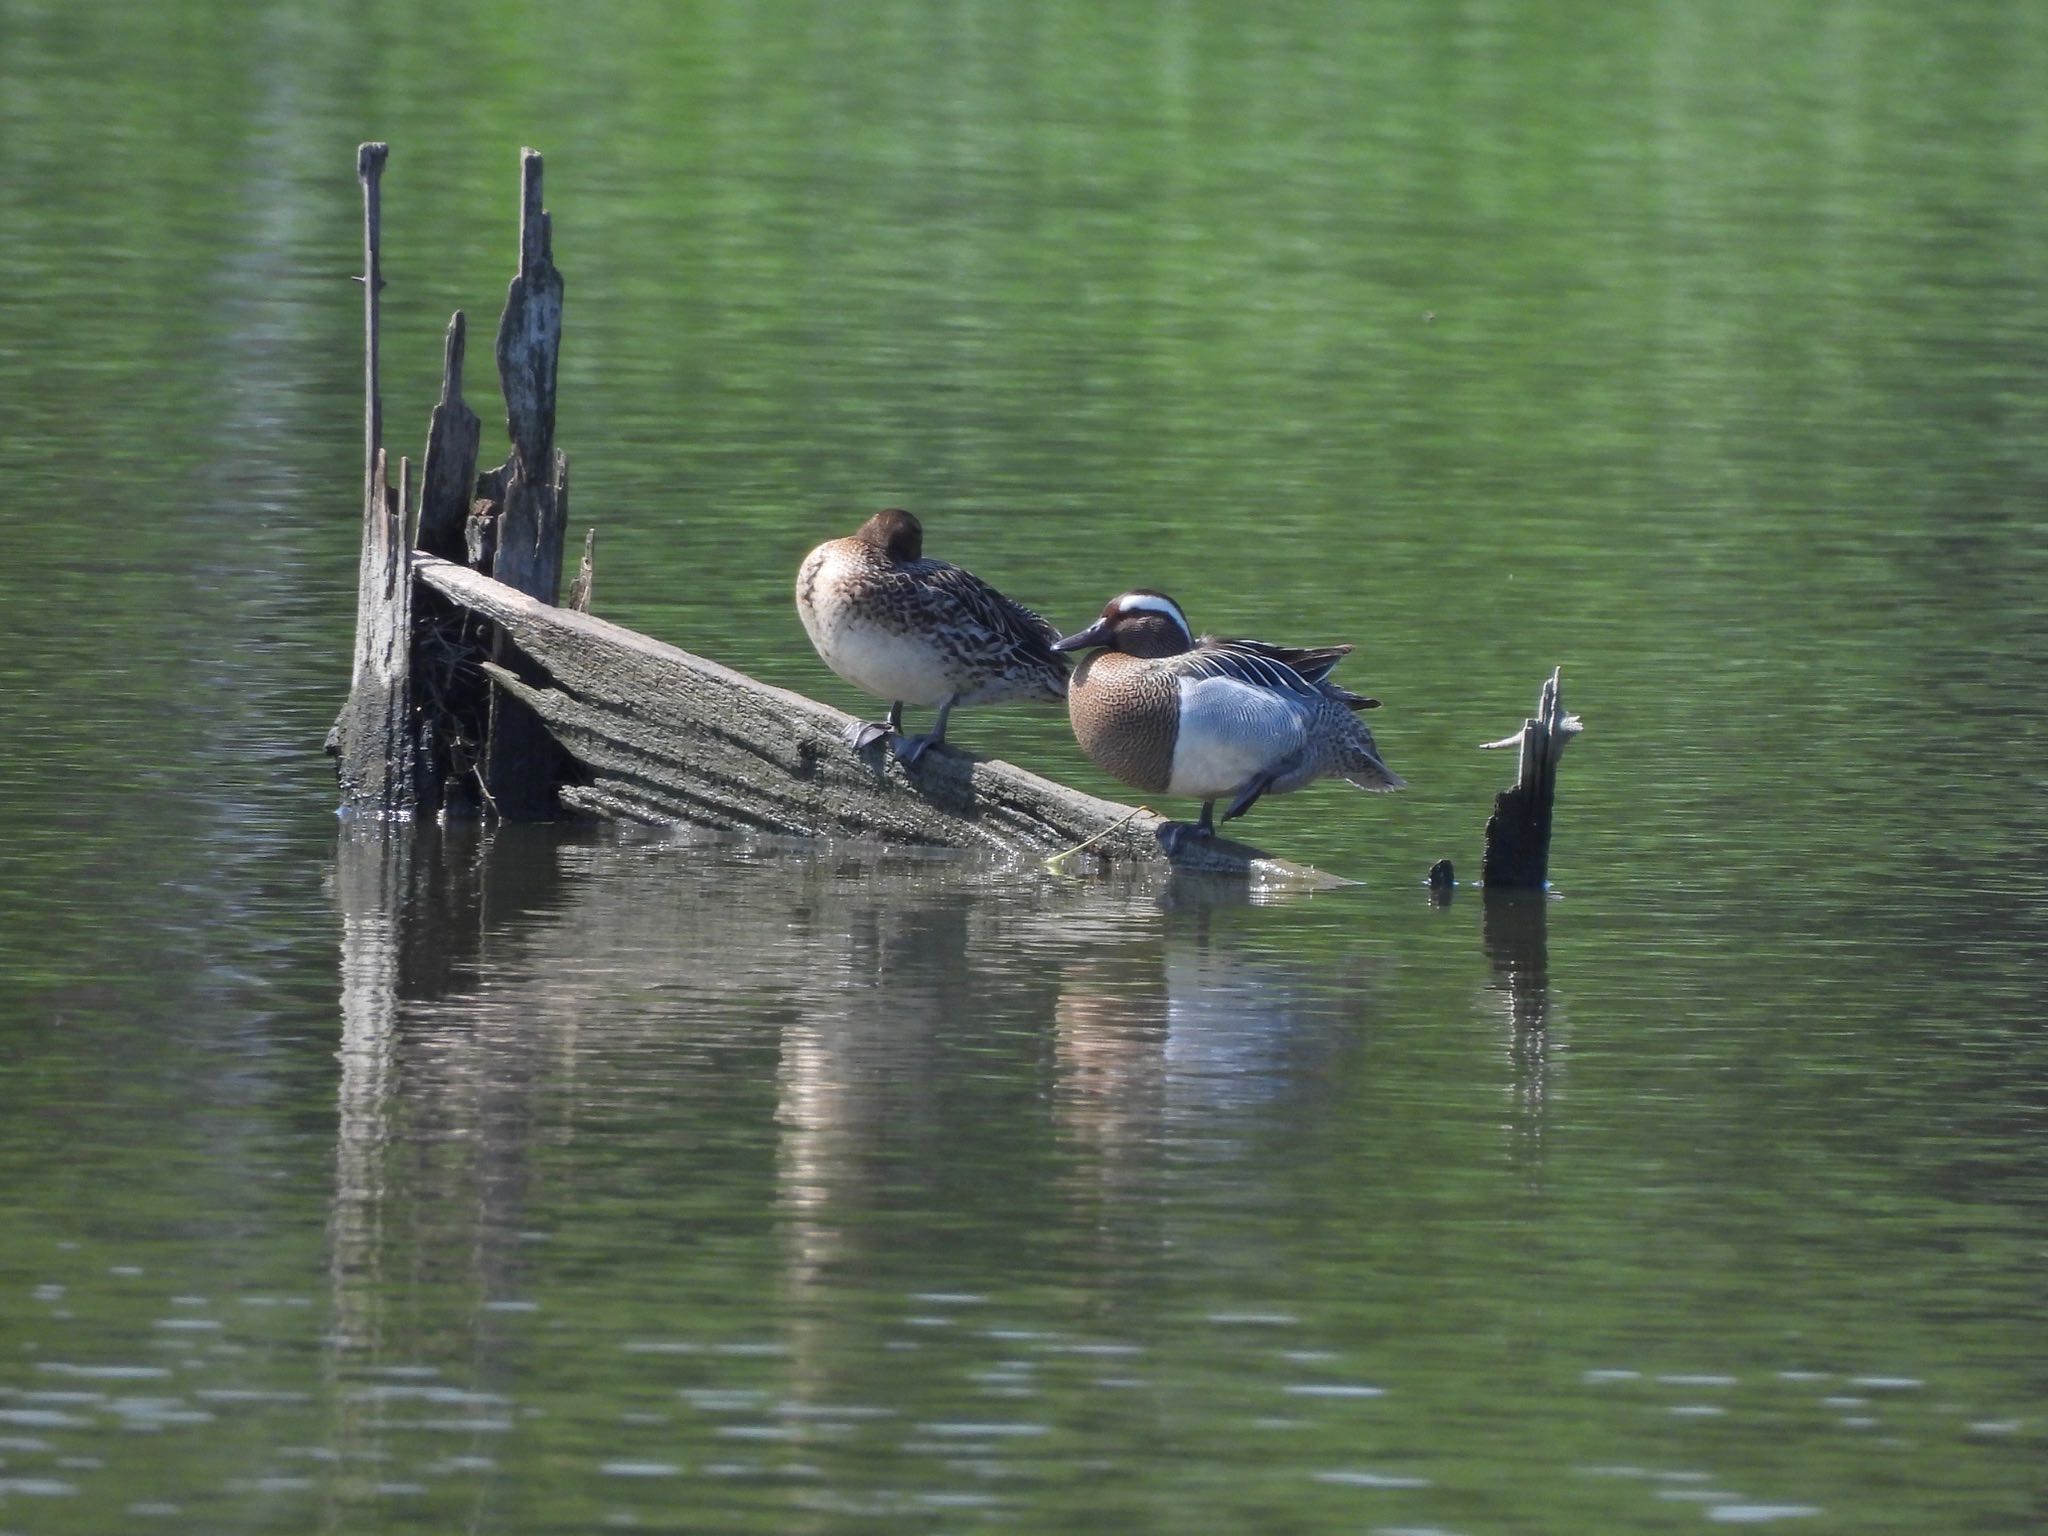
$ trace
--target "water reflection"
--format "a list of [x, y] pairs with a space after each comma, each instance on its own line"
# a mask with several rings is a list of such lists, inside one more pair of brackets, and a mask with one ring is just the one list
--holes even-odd
[[[1161, 1205], [1174, 1179], [1241, 1156], [1266, 1124], [1312, 1116], [1334, 1059], [1356, 1035], [1368, 979], [1358, 966], [1261, 950], [1243, 919], [1258, 896], [1233, 883], [1063, 884], [981, 861], [661, 838], [361, 828], [341, 837], [334, 888], [342, 911], [343, 1035], [330, 1241], [337, 1445], [361, 1457], [418, 1417], [383, 1373], [405, 1369], [429, 1319], [468, 1338], [485, 1393], [510, 1352], [529, 1242], [525, 1190], [549, 1139], [573, 1143], [583, 1112], [615, 1124], [628, 1100], [658, 1106], [634, 1153], [650, 1179], [692, 1172], [663, 1153], [671, 1136], [710, 1137], [697, 1096], [734, 1090], [723, 1061], [772, 1055], [771, 1095], [718, 1130], [741, 1160], [763, 1156], [776, 1232], [775, 1306], [718, 1346], [774, 1359], [785, 1419], [858, 1399], [844, 1361], [915, 1344], [893, 1314], [859, 1320], [874, 1276], [897, 1273], [904, 1293], [955, 1265], [1018, 1272], [1092, 1251], [1095, 1265], [1168, 1246]], [[505, 1408], [464, 1402], [439, 1410], [443, 1428], [486, 1433]], [[822, 1432], [755, 1428], [761, 1440], [810, 1442]]]
[[1482, 892], [1482, 942], [1491, 972], [1490, 988], [1497, 994], [1509, 1027], [1507, 1050], [1510, 1073], [1512, 1153], [1517, 1165], [1535, 1188], [1541, 1185], [1544, 1142], [1552, 1085], [1554, 1037], [1548, 944], [1550, 896], [1546, 891], [1495, 890]]
[[[1616, 1220], [1614, 1190], [1550, 1148], [1561, 1034], [1545, 899], [1486, 899], [1479, 934], [1443, 912], [1378, 945], [1355, 903], [1262, 909], [1242, 886], [1069, 884], [999, 864], [665, 836], [347, 830], [337, 851], [343, 1029], [331, 1198], [324, 1441], [278, 1452], [269, 1474], [304, 1479], [296, 1456], [319, 1456], [331, 1527], [417, 1484], [457, 1521], [499, 1506], [529, 1464], [569, 1470], [542, 1499], [565, 1529], [603, 1514], [658, 1523], [664, 1487], [686, 1486], [705, 1519], [736, 1530], [950, 1511], [961, 1521], [1059, 1513], [1072, 1466], [1153, 1466], [1165, 1423], [1181, 1453], [1231, 1467], [1245, 1519], [1294, 1499], [1333, 1500], [1303, 1528], [1343, 1528], [1370, 1498], [1398, 1525], [1438, 1526], [1473, 1493], [1471, 1463], [1439, 1450], [1478, 1424], [1526, 1478], [1560, 1477], [1558, 1454], [1488, 1432], [1480, 1402], [1568, 1398], [1591, 1426], [1577, 1460], [1652, 1468], [1755, 1464], [1669, 1443], [1669, 1424], [1762, 1421], [1819, 1386], [1743, 1375], [1716, 1333], [1688, 1334], [1671, 1375], [1632, 1362], [1671, 1358], [1673, 1278], [1646, 1257], [1647, 1305], [1611, 1319], [1589, 1296], [1586, 1232]], [[1711, 1483], [1716, 1509], [1805, 1507], [1817, 1480], [1794, 1469]], [[1192, 1520], [1203, 1496], [1171, 1477], [1146, 1494]]]
[[1318, 966], [1252, 949], [1228, 918], [1235, 908], [1290, 898], [1251, 892], [1239, 885], [1181, 878], [1161, 888], [1143, 921], [1128, 911], [1120, 924], [1106, 914], [1093, 926], [1108, 939], [1075, 952], [1063, 964], [1053, 1017], [1055, 1122], [1070, 1145], [1087, 1150], [1075, 1173], [1107, 1207], [1160, 1194], [1158, 1179], [1168, 1160], [1230, 1157], [1259, 1125], [1308, 1107], [1338, 1053], [1365, 1025], [1369, 988], [1355, 967]]

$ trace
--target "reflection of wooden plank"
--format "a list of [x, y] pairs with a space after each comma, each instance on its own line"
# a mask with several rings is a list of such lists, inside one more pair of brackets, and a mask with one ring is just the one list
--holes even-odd
[[[913, 775], [878, 747], [856, 756], [843, 738], [852, 716], [590, 615], [543, 604], [463, 566], [415, 555], [414, 572], [425, 586], [499, 627], [520, 653], [521, 672], [490, 665], [492, 678], [531, 707], [581, 767], [560, 793], [566, 805], [603, 817], [812, 836], [852, 837], [901, 844], [1044, 855], [1099, 837], [1091, 852], [1110, 862], [1166, 865], [1155, 838], [1157, 815], [1074, 791], [1004, 763], [982, 760], [949, 749], [931, 755]], [[1342, 883], [1303, 866], [1265, 858], [1258, 850], [1221, 839], [1187, 844], [1175, 868], [1288, 882]]]
[[1519, 748], [1519, 768], [1516, 784], [1498, 795], [1486, 829], [1481, 881], [1488, 887], [1540, 888], [1547, 883], [1547, 861], [1552, 828], [1557, 765], [1566, 746], [1583, 728], [1580, 718], [1565, 711], [1561, 699], [1561, 670], [1557, 668], [1543, 686], [1536, 716], [1527, 720], [1519, 733], [1484, 745], [1486, 749]]

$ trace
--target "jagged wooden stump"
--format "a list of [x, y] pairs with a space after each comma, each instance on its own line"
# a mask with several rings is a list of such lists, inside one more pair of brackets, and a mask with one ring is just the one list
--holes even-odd
[[1483, 749], [1519, 748], [1519, 766], [1516, 784], [1498, 795], [1486, 829], [1481, 882], [1488, 888], [1542, 888], [1547, 882], [1547, 864], [1552, 827], [1557, 765], [1567, 744], [1584, 728], [1578, 716], [1566, 713], [1561, 701], [1561, 667], [1554, 670], [1542, 687], [1537, 713], [1514, 735], [1483, 745]]

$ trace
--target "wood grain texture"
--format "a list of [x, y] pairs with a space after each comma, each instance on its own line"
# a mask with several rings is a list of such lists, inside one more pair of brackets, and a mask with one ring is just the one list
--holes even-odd
[[[712, 828], [1047, 856], [1099, 837], [1087, 855], [1108, 864], [1168, 866], [1154, 836], [1161, 817], [1066, 788], [1013, 766], [948, 749], [931, 755], [913, 776], [880, 747], [856, 756], [843, 738], [852, 716], [591, 615], [542, 604], [464, 566], [416, 555], [413, 569], [424, 586], [496, 625], [517, 651], [517, 666], [485, 663], [495, 683], [531, 708], [577, 765], [560, 798], [577, 811], [609, 819], [688, 823]], [[1341, 880], [1227, 840], [1190, 845], [1173, 868], [1274, 882], [1340, 885]]]
[[401, 460], [400, 484], [394, 496], [386, 488], [384, 455], [380, 452], [373, 464], [360, 549], [357, 621], [350, 694], [329, 738], [344, 806], [355, 814], [394, 818], [411, 815], [417, 805], [420, 767], [411, 685], [412, 583], [408, 576], [405, 513], [410, 491], [409, 462]]
[[590, 613], [594, 582], [594, 566], [596, 539], [596, 530], [593, 526], [587, 531], [578, 571], [572, 582], [567, 606], [577, 612]]

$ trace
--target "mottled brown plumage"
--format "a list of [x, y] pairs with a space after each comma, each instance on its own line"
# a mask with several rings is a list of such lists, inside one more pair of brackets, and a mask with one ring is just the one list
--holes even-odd
[[[845, 681], [891, 704], [888, 725], [867, 726], [852, 734], [859, 748], [886, 734], [897, 735], [899, 755], [912, 764], [931, 746], [941, 744], [951, 708], [1023, 698], [1056, 701], [1066, 694], [1066, 662], [1052, 648], [1058, 632], [1044, 620], [962, 568], [922, 556], [922, 527], [912, 513], [892, 508], [876, 513], [854, 535], [820, 544], [803, 562], [797, 579], [796, 602], [803, 625], [820, 657]], [[899, 735], [903, 705], [937, 706], [939, 717], [930, 735], [905, 741]]]

